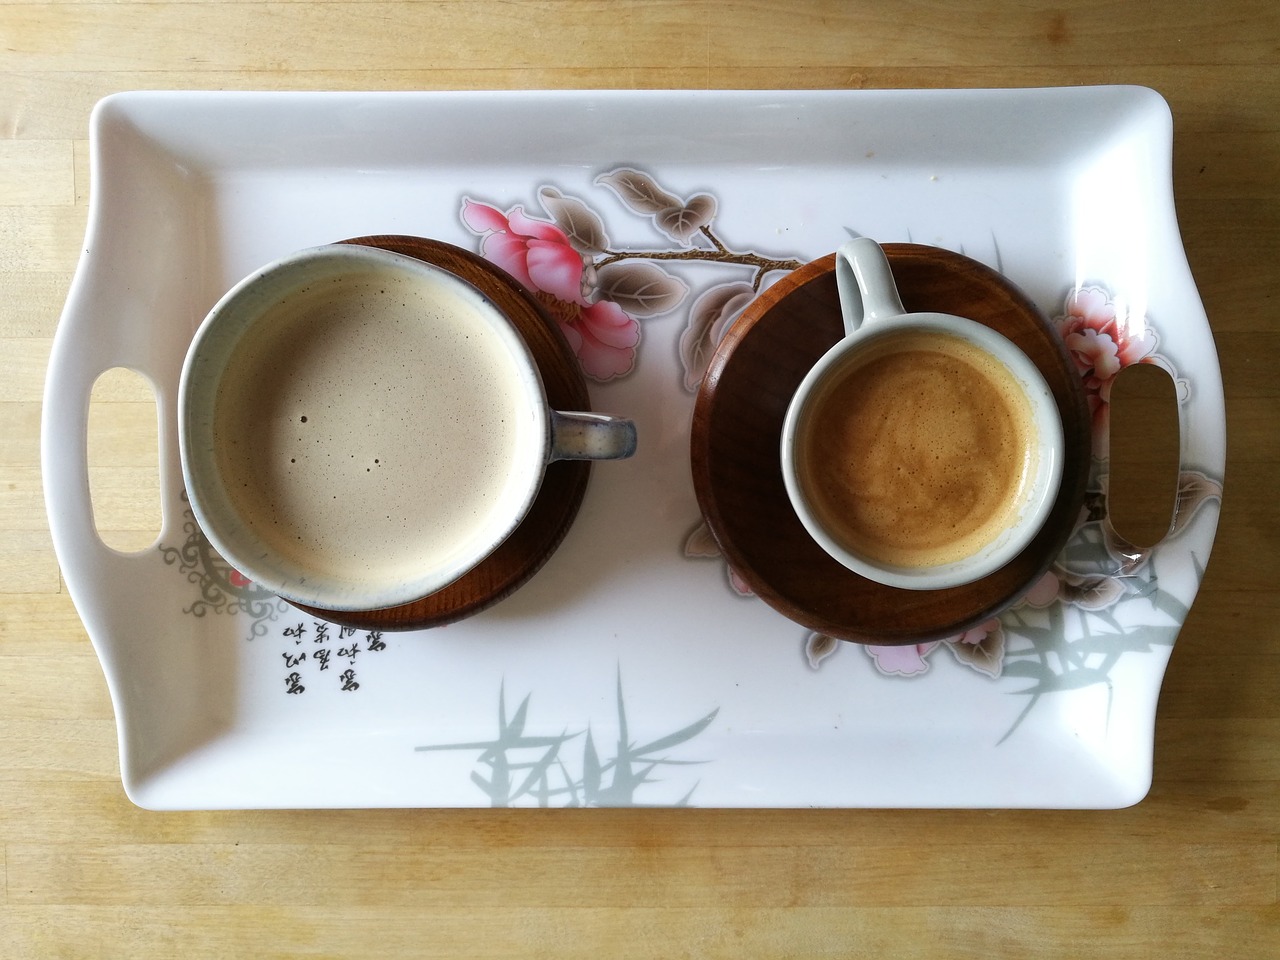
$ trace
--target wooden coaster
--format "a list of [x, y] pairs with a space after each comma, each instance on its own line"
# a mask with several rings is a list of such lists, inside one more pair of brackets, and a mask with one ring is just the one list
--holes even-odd
[[817, 632], [856, 642], [890, 645], [924, 642], [957, 635], [1008, 608], [1039, 580], [1072, 532], [1083, 500], [1090, 458], [1089, 416], [1081, 382], [1054, 326], [1014, 284], [981, 263], [943, 249], [911, 244], [885, 244], [885, 248], [903, 305], [911, 312], [933, 311], [961, 315], [990, 326], [1014, 342], [1036, 363], [1055, 396], [1062, 419], [1066, 446], [1061, 490], [1045, 526], [1029, 546], [1005, 567], [974, 583], [937, 591], [914, 591], [884, 586], [855, 574], [827, 555], [807, 533], [788, 500], [779, 463], [781, 428], [790, 399], [808, 370], [843, 334], [833, 254], [801, 267], [763, 293], [731, 327], [715, 352], [695, 403], [691, 448], [693, 476], [700, 507], [728, 563], [758, 596], [789, 618]]
[[[542, 486], [525, 520], [493, 553], [466, 575], [427, 597], [397, 607], [357, 612], [300, 607], [317, 617], [342, 625], [375, 630], [416, 630], [442, 625], [468, 617], [501, 600], [528, 581], [549, 558], [565, 536], [585, 496], [591, 465], [588, 461], [558, 461], [547, 466]], [[442, 242], [408, 236], [371, 236], [342, 241], [394, 251], [445, 268], [478, 288], [515, 324], [536, 360], [552, 408], [588, 412], [590, 401], [577, 358], [556, 324], [517, 280], [476, 254]]]

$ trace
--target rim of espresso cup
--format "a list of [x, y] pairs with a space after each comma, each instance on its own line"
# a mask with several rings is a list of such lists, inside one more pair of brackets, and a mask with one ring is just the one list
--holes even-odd
[[[239, 573], [288, 601], [336, 611], [383, 609], [414, 601], [436, 592], [466, 574], [501, 545], [526, 516], [540, 488], [552, 445], [552, 413], [537, 364], [523, 338], [495, 304], [469, 282], [438, 266], [391, 251], [359, 245], [331, 244], [300, 250], [268, 263], [240, 281], [219, 299], [198, 328], [187, 353], [179, 379], [178, 414], [180, 460], [189, 503], [201, 529], [215, 550]], [[236, 345], [256, 322], [294, 293], [321, 277], [354, 276], [373, 269], [392, 270], [425, 282], [444, 285], [488, 321], [516, 362], [523, 411], [532, 419], [532, 438], [519, 471], [522, 483], [499, 519], [485, 525], [484, 534], [467, 540], [467, 549], [450, 556], [449, 561], [415, 576], [385, 580], [333, 576], [288, 561], [257, 535], [236, 509], [226, 491], [218, 468], [214, 418], [215, 399]]]
[[[1035, 538], [1051, 511], [1060, 487], [1064, 440], [1060, 416], [1050, 388], [1034, 363], [1014, 344], [996, 330], [966, 318], [940, 313], [906, 313], [876, 320], [834, 344], [810, 370], [793, 395], [784, 420], [781, 438], [781, 458], [784, 482], [792, 505], [806, 530], [833, 559], [862, 576], [888, 586], [916, 590], [944, 589], [983, 579], [1015, 558]], [[828, 532], [809, 503], [796, 462], [800, 425], [820, 384], [862, 350], [881, 339], [911, 330], [953, 335], [972, 344], [1000, 361], [1019, 383], [1030, 404], [1038, 438], [1036, 477], [1017, 515], [1017, 522], [974, 554], [952, 563], [926, 566], [900, 566], [881, 562], [857, 553]]]

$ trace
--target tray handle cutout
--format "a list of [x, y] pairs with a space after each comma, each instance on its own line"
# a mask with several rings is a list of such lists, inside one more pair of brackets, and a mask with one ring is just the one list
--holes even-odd
[[115, 366], [98, 376], [90, 393], [86, 443], [88, 488], [96, 534], [108, 548], [126, 553], [142, 552], [154, 546], [160, 538], [162, 525], [159, 465], [159, 415], [155, 388], [151, 381], [136, 370]]
[[1117, 374], [1110, 388], [1108, 415], [1102, 424], [1095, 424], [1095, 464], [1099, 469], [1102, 492], [1101, 503], [1094, 506], [1101, 511], [1101, 524], [1114, 567], [1110, 575], [1122, 577], [1145, 564], [1156, 549], [1183, 530], [1205, 502], [1221, 498], [1221, 479], [1203, 474], [1190, 454], [1198, 411], [1179, 394], [1189, 389], [1159, 362], [1143, 362], [1126, 367]]
[[1120, 371], [1111, 389], [1109, 482], [1107, 492], [1107, 514], [1113, 530], [1119, 538], [1140, 548], [1154, 547], [1171, 532], [1175, 518], [1179, 470], [1179, 425], [1176, 386], [1167, 371], [1154, 364], [1135, 364]]

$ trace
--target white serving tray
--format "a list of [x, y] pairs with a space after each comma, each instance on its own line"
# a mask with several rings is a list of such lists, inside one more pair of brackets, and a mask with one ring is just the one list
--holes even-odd
[[[1171, 647], [1197, 589], [1214, 535], [1225, 445], [1221, 382], [1210, 331], [1180, 243], [1171, 194], [1171, 115], [1149, 89], [1107, 87], [1039, 90], [847, 92], [127, 93], [104, 100], [91, 117], [92, 204], [85, 248], [54, 343], [44, 408], [43, 466], [52, 533], [67, 583], [101, 660], [117, 715], [124, 789], [147, 808], [555, 805], [1115, 807], [1139, 801], [1150, 785], [1156, 699]], [[739, 593], [700, 525], [688, 464], [689, 424], [700, 359], [720, 329], [711, 302], [783, 275], [752, 264], [807, 260], [828, 253], [852, 233], [948, 246], [1001, 269], [1074, 336], [1083, 357], [1154, 360], [1172, 371], [1181, 391], [1183, 490], [1179, 528], [1156, 549], [1123, 565], [1096, 510], [1043, 584], [992, 631], [948, 643], [883, 651], [826, 642]], [[499, 245], [461, 219], [466, 199], [506, 213], [520, 206], [557, 257], [566, 253], [546, 225], [572, 215], [580, 225], [589, 302], [613, 299], [641, 328], [638, 348], [604, 355], [630, 372], [591, 386], [595, 408], [635, 417], [642, 447], [634, 461], [596, 466], [579, 520], [549, 564], [512, 597], [471, 620], [426, 632], [351, 635], [267, 598], [209, 553], [183, 500], [173, 414], [180, 363], [195, 327], [219, 294], [255, 267], [294, 249], [362, 234], [418, 234], [495, 255]], [[97, 376], [116, 365], [139, 370], [154, 384], [159, 406], [163, 529], [155, 547], [125, 556], [95, 536], [86, 469], [87, 398]], [[668, 298], [645, 306], [626, 291], [648, 269]], [[1094, 485], [1105, 487], [1106, 459], [1097, 459]]]

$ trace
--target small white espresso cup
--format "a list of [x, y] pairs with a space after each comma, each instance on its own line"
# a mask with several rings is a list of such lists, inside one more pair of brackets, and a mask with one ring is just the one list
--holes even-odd
[[1061, 480], [1064, 443], [1060, 416], [1050, 389], [1032, 361], [1009, 340], [984, 324], [949, 314], [905, 312], [883, 249], [872, 240], [858, 237], [837, 251], [836, 276], [846, 335], [813, 366], [790, 402], [781, 437], [781, 463], [788, 496], [805, 529], [830, 556], [860, 575], [889, 586], [917, 590], [944, 589], [982, 579], [1015, 558], [1038, 533], [1054, 504]]
[[621, 459], [634, 454], [637, 433], [630, 419], [551, 410], [535, 359], [513, 323], [473, 285], [440, 267], [378, 248], [337, 244], [302, 250], [269, 264], [241, 281], [215, 305], [195, 334], [180, 375], [178, 427], [183, 477], [194, 516], [214, 548], [242, 574], [287, 600], [334, 611], [374, 610], [408, 603], [434, 593], [474, 569], [516, 529], [532, 506], [548, 463], [560, 459]]

